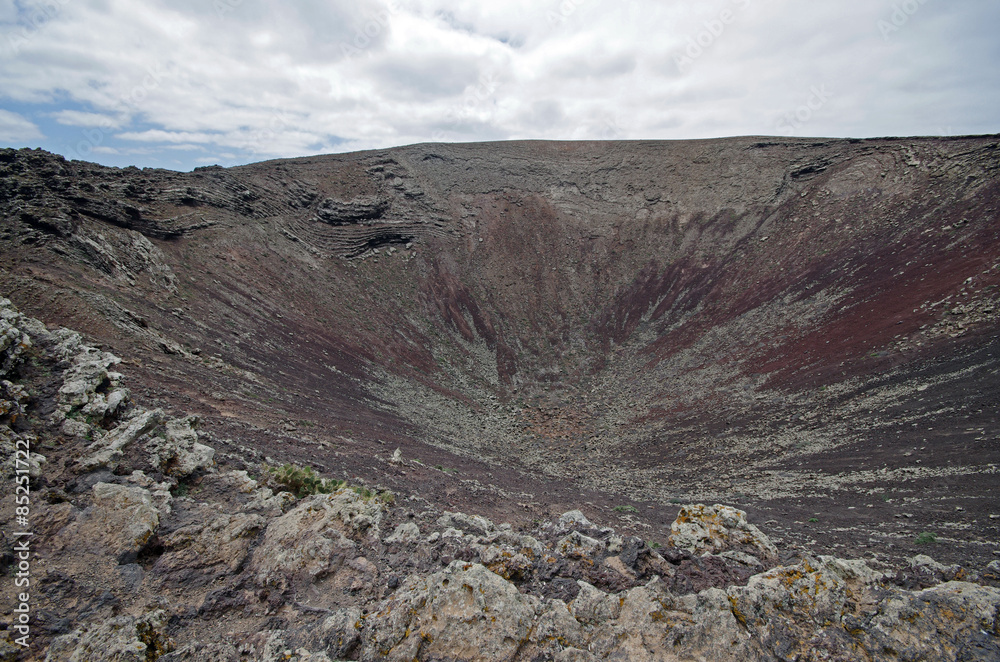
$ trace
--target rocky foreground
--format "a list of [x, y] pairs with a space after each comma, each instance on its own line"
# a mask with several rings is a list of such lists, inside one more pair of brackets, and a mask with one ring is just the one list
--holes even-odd
[[[302, 470], [224, 471], [216, 466], [216, 440], [198, 432], [197, 418], [144, 408], [130, 396], [114, 355], [87, 344], [80, 334], [21, 315], [7, 300], [0, 300], [0, 346], [3, 482], [0, 522], [4, 534], [0, 660], [172, 662], [176, 661], [483, 660], [1000, 660], [1000, 590], [980, 583], [975, 573], [918, 555], [904, 568], [879, 567], [831, 556], [806, 556], [779, 566], [779, 550], [741, 511], [725, 506], [683, 505], [664, 547], [594, 524], [577, 510], [524, 531], [474, 515], [439, 511], [418, 495], [395, 494], [353, 479], [348, 485], [319, 479]], [[30, 533], [29, 586], [15, 585], [19, 538], [25, 512]], [[30, 510], [18, 512], [13, 495], [22, 475], [30, 476]], [[20, 591], [29, 591], [28, 637], [20, 626]], [[1000, 576], [1000, 563], [993, 562], [983, 580]], [[397, 452], [393, 462], [404, 469], [412, 463]], [[30, 459], [16, 456], [30, 445]]]

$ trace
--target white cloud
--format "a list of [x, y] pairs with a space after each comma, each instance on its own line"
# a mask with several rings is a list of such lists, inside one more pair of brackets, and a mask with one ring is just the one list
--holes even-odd
[[117, 134], [117, 137], [123, 140], [143, 142], [155, 142], [178, 143], [198, 142], [205, 143], [212, 142], [214, 137], [207, 133], [175, 132], [171, 132], [160, 130], [150, 130], [142, 132], [129, 132]]
[[44, 136], [36, 125], [27, 119], [20, 115], [6, 110], [0, 109], [0, 142], [9, 144], [24, 145], [31, 141], [42, 139]]
[[116, 129], [121, 127], [124, 120], [120, 117], [115, 117], [104, 114], [84, 112], [72, 110], [65, 110], [56, 112], [50, 114], [58, 123], [63, 125], [87, 128], [92, 128], [96, 127], [112, 129]]
[[[600, 0], [306, 0], [290, 5], [273, 0], [220, 0], [226, 12], [203, 0], [53, 0], [59, 6], [0, 59], [0, 103], [38, 104], [60, 124], [116, 130], [114, 147], [124, 154], [131, 143], [153, 151], [190, 146], [250, 159], [392, 145], [436, 139], [459, 140], [523, 138], [686, 138], [782, 132], [781, 120], [808, 102], [814, 86], [826, 86], [833, 94], [793, 131], [800, 135], [873, 135], [930, 133], [949, 126], [956, 132], [1000, 131], [1000, 54], [990, 27], [1000, 23], [1000, 4], [979, 0], [960, 3], [925, 2], [886, 38], [878, 21], [893, 21], [892, 1], [846, 0], [836, 3], [803, 3], [790, 0], [707, 0], [697, 3], [633, 0], [613, 3]], [[10, 0], [0, 0], [0, 38], [27, 18]], [[24, 118], [20, 135], [40, 140], [40, 130]]]
[[204, 145], [200, 145], [189, 143], [179, 143], [181, 144], [164, 145], [163, 148], [166, 149], [178, 151], [199, 151], [203, 152], [207, 150]]

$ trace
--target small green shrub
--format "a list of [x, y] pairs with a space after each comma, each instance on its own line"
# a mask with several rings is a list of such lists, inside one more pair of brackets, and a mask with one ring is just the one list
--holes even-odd
[[819, 522], [819, 519], [815, 517], [811, 517], [813, 518], [809, 518], [808, 522], [813, 523]]
[[631, 513], [635, 513], [639, 511], [636, 507], [629, 505], [620, 505], [622, 506], [617, 506], [612, 509], [616, 512]]
[[328, 494], [343, 486], [346, 481], [329, 480], [321, 478], [315, 473], [311, 467], [301, 467], [290, 464], [286, 464], [281, 467], [266, 467], [267, 471], [271, 474], [276, 482], [284, 486], [299, 499], [316, 494]]
[[915, 542], [917, 544], [932, 544], [937, 543], [938, 534], [931, 532], [923, 532], [917, 536]]

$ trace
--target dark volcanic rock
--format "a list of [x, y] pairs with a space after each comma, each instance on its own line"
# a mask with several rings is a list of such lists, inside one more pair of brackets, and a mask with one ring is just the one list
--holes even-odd
[[334, 225], [343, 225], [381, 219], [390, 206], [388, 200], [371, 197], [362, 197], [346, 202], [328, 198], [322, 202], [316, 212], [317, 218], [322, 221]]

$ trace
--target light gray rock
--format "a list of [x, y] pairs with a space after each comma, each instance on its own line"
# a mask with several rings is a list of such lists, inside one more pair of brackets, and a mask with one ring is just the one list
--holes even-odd
[[251, 495], [258, 490], [259, 486], [258, 482], [250, 477], [247, 471], [243, 470], [237, 471], [229, 471], [216, 474], [216, 479], [242, 494]]
[[[679, 657], [684, 658], [704, 659], [722, 662], [730, 661], [735, 662], [761, 659], [750, 652], [753, 639], [762, 635], [758, 632], [751, 635], [742, 628], [742, 624], [735, 615], [730, 597], [726, 592], [712, 587], [695, 596], [694, 605], [691, 616], [694, 622], [693, 626], [682, 624], [672, 630], [680, 637], [679, 645], [675, 647]], [[768, 660], [773, 658], [763, 657]]]
[[762, 641], [767, 641], [769, 651], [781, 650], [793, 658], [796, 653], [804, 655], [813, 647], [812, 640], [820, 630], [833, 627], [842, 633], [846, 618], [856, 618], [863, 615], [863, 600], [870, 587], [878, 583], [883, 574], [869, 568], [863, 561], [848, 561], [827, 556], [806, 560], [797, 565], [777, 568], [751, 578], [745, 587], [731, 587], [726, 593], [731, 611], [740, 623]]
[[536, 559], [542, 556], [545, 552], [545, 546], [537, 539], [529, 535], [518, 533], [512, 530], [501, 527], [497, 532], [487, 538], [488, 542], [503, 545], [513, 549], [527, 557], [532, 559]]
[[943, 581], [960, 580], [967, 579], [966, 574], [961, 566], [956, 564], [950, 565], [945, 565], [938, 562], [926, 555], [921, 554], [908, 559], [909, 563], [914, 570], [920, 571], [943, 578]]
[[581, 624], [573, 615], [569, 606], [561, 600], [549, 600], [537, 620], [531, 635], [530, 641], [540, 649], [551, 648], [554, 643], [561, 647], [565, 645], [576, 647], [586, 647], [586, 638]]
[[[165, 420], [165, 416], [162, 410], [158, 409], [150, 411], [138, 411], [128, 420], [121, 423], [88, 448], [89, 455], [78, 461], [78, 467], [85, 471], [93, 471], [100, 468], [116, 469], [124, 456], [123, 449], [143, 435], [153, 430]], [[64, 426], [68, 423], [74, 419], [67, 419]]]
[[603, 549], [603, 544], [599, 541], [593, 538], [587, 536], [577, 531], [573, 531], [558, 541], [555, 549], [565, 556], [573, 558], [589, 558], [598, 553]]
[[92, 628], [79, 630], [55, 639], [49, 649], [44, 662], [146, 662], [159, 659], [173, 647], [166, 633], [166, 613], [160, 609], [137, 618], [129, 615], [115, 617]]
[[92, 347], [81, 345], [73, 358], [71, 367], [66, 370], [63, 376], [63, 383], [58, 392], [58, 403], [63, 412], [68, 413], [75, 409], [83, 409], [86, 415], [103, 416], [107, 409], [106, 397], [96, 391], [103, 386], [117, 387], [122, 375], [111, 372], [110, 368], [118, 364], [122, 361], [112, 354]]
[[505, 579], [512, 580], [522, 579], [529, 575], [533, 567], [532, 561], [525, 555], [510, 547], [499, 545], [485, 545], [480, 551], [480, 560], [482, 564], [492, 571]]
[[23, 355], [32, 345], [31, 337], [20, 328], [23, 324], [23, 319], [8, 299], [0, 297], [0, 376], [5, 376], [12, 371], [21, 360]]
[[177, 483], [166, 481], [158, 483], [141, 471], [133, 471], [131, 475], [128, 477], [128, 481], [138, 486], [149, 490], [154, 505], [160, 513], [162, 517], [168, 515], [172, 512], [171, 502], [173, 501], [173, 497], [170, 491]]
[[384, 507], [382, 503], [376, 499], [363, 497], [351, 489], [342, 489], [332, 494], [324, 495], [318, 495], [312, 498], [323, 501], [330, 510], [331, 514], [344, 523], [352, 534], [357, 535], [365, 534], [373, 541], [378, 540], [380, 536], [380, 528]]
[[765, 568], [763, 562], [758, 558], [747, 553], [733, 550], [721, 552], [718, 556], [746, 566], [757, 571], [763, 571]]
[[949, 582], [914, 593], [902, 592], [881, 602], [875, 616], [866, 622], [860, 630], [868, 651], [891, 650], [896, 651], [896, 659], [955, 661], [960, 660], [1000, 660], [1000, 589], [963, 582]]
[[[0, 426], [0, 465], [4, 477], [13, 478], [18, 470], [24, 468], [24, 459], [16, 454], [17, 449], [23, 449], [26, 443], [28, 448], [32, 449], [27, 460], [28, 475], [33, 479], [39, 478], [43, 472], [43, 466], [47, 461], [45, 456], [35, 451], [38, 446], [36, 437], [31, 433], [21, 434], [17, 433], [6, 426]], [[17, 461], [22, 460], [20, 465]]]
[[150, 491], [139, 487], [104, 483], [97, 483], [93, 488], [93, 504], [75, 524], [66, 527], [59, 535], [62, 547], [70, 547], [82, 541], [100, 554], [109, 554], [121, 564], [133, 562], [140, 551], [147, 545], [158, 529], [160, 522], [160, 511], [155, 507]]
[[354, 652], [361, 644], [361, 630], [363, 615], [361, 609], [355, 607], [339, 610], [324, 621], [321, 627], [322, 641], [327, 651], [338, 659], [346, 658]]
[[8, 380], [2, 380], [0, 383], [0, 417], [10, 417], [10, 421], [13, 423], [20, 417], [25, 415], [24, 407], [29, 403], [31, 397], [28, 391], [22, 385], [16, 384]]
[[728, 506], [718, 504], [711, 506], [697, 504], [683, 506], [671, 527], [671, 534], [668, 540], [668, 545], [697, 554], [719, 554], [725, 551], [734, 551], [746, 553], [759, 559], [766, 564], [777, 560], [777, 549], [764, 533], [747, 521], [745, 512]]
[[593, 625], [618, 618], [622, 605], [621, 600], [616, 596], [610, 595], [583, 581], [578, 581], [581, 591], [569, 605], [571, 613], [577, 621], [586, 625]]
[[[685, 633], [690, 638], [683, 625], [678, 631], [670, 632], [667, 624], [679, 621], [684, 624], [684, 619], [671, 614], [663, 599], [667, 597], [661, 586], [652, 581], [648, 586], [635, 588], [613, 597], [620, 601], [617, 618], [596, 623], [587, 649], [592, 651], [597, 659], [615, 659], [644, 661], [671, 659], [675, 654], [680, 659], [698, 659], [700, 653], [693, 654], [675, 643], [679, 640], [683, 641]], [[719, 603], [716, 599], [712, 604], [717, 607]], [[718, 659], [711, 656], [704, 656], [708, 659]]]
[[283, 660], [287, 659], [290, 662], [333, 662], [329, 656], [324, 652], [319, 652], [313, 653], [304, 648], [298, 648], [295, 651], [293, 656], [289, 657], [282, 652], [283, 657], [276, 658], [279, 660]]
[[368, 649], [373, 658], [377, 655], [391, 661], [408, 662], [416, 658], [427, 660], [437, 659], [460, 660], [471, 662], [503, 662], [512, 660], [528, 637], [539, 603], [537, 598], [520, 594], [514, 585], [499, 577], [481, 565], [454, 561], [443, 571], [427, 577], [408, 580], [385, 607], [367, 619]]
[[62, 422], [61, 431], [64, 435], [71, 437], [86, 438], [92, 434], [93, 427], [84, 421], [73, 418], [67, 418]]
[[288, 646], [286, 633], [281, 631], [273, 631], [264, 644], [258, 659], [264, 662], [332, 662], [325, 652], [314, 653], [300, 647], [293, 650]]
[[298, 506], [269, 524], [262, 543], [255, 552], [249, 569], [259, 585], [283, 587], [295, 584], [308, 584], [328, 575], [336, 573], [345, 563], [357, 556], [358, 545], [347, 536], [371, 533], [377, 537], [378, 523], [381, 519], [381, 508], [375, 500], [366, 500], [351, 490], [342, 490], [333, 494], [312, 496], [301, 501]]
[[[49, 339], [52, 344], [51, 351], [55, 359], [59, 361], [71, 361], [80, 348], [84, 344], [81, 334], [75, 331], [64, 328], [60, 328], [49, 333]], [[44, 325], [39, 322], [37, 323], [44, 329]]]
[[121, 409], [131, 400], [131, 394], [129, 390], [124, 388], [120, 388], [114, 390], [107, 395], [106, 401], [104, 409], [106, 414], [114, 416], [119, 414]]
[[241, 657], [234, 646], [228, 642], [207, 643], [193, 642], [159, 658], [155, 662], [241, 662]]
[[617, 533], [608, 537], [606, 541], [606, 548], [609, 554], [619, 554], [624, 548], [625, 542], [625, 538]]
[[263, 514], [272, 515], [276, 516], [287, 512], [293, 508], [297, 501], [296, 497], [289, 492], [283, 491], [276, 494], [269, 488], [263, 487], [254, 491], [253, 497], [243, 508], [244, 511], [251, 512], [259, 512]]
[[421, 536], [419, 528], [417, 525], [411, 522], [407, 522], [397, 526], [393, 534], [386, 538], [385, 542], [388, 544], [397, 543], [410, 543], [419, 541]]
[[559, 517], [557, 524], [558, 529], [561, 531], [585, 530], [597, 528], [580, 510], [573, 510], [565, 513]]
[[497, 530], [495, 524], [486, 518], [481, 516], [475, 515], [471, 516], [463, 513], [457, 513], [445, 512], [437, 521], [438, 525], [444, 528], [452, 528], [470, 534], [483, 537], [489, 535]]
[[196, 473], [211, 470], [214, 466], [215, 449], [198, 442], [198, 434], [195, 429], [198, 419], [195, 415], [166, 421], [164, 436], [153, 438], [146, 446], [152, 464], [161, 470], [164, 474], [178, 478], [184, 478]]
[[352, 571], [353, 580], [349, 586], [350, 592], [357, 592], [375, 585], [379, 575], [379, 571], [377, 566], [364, 556], [360, 556], [347, 562], [346, 567]]

